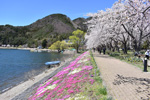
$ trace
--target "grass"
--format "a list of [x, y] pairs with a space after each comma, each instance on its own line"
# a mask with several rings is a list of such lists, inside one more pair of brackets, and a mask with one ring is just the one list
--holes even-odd
[[[108, 54], [112, 57], [114, 57], [121, 60], [122, 61], [126, 62], [135, 66], [141, 69], [142, 71], [144, 69], [143, 60], [140, 58], [136, 56], [134, 56], [134, 52], [132, 51], [128, 51], [128, 54], [124, 55], [126, 54], [123, 54], [122, 50], [119, 54], [119, 52], [113, 52], [107, 51], [107, 55]], [[147, 67], [147, 70], [150, 71], [150, 67]], [[143, 54], [143, 51], [142, 52]]]
[[106, 88], [103, 84], [103, 82], [100, 76], [100, 72], [99, 68], [98, 68], [92, 53], [90, 51], [91, 55], [91, 62], [93, 66], [94, 67], [93, 72], [95, 76], [94, 78], [95, 82], [94, 85], [92, 85], [91, 89], [90, 87], [91, 91], [94, 91], [94, 96], [95, 94], [98, 98], [98, 100], [112, 100], [112, 98], [110, 97], [108, 97], [107, 93], [107, 89]]
[[[90, 63], [90, 62], [87, 62], [86, 65], [88, 65], [92, 65], [94, 67], [91, 72], [91, 75], [95, 75], [93, 77], [95, 81], [92, 86], [90, 83], [89, 85], [88, 81], [85, 85], [84, 83], [84, 88], [82, 88], [83, 92], [79, 93], [81, 94], [79, 95], [90, 96], [90, 98], [97, 100], [109, 100], [109, 98], [107, 96], [107, 90], [103, 85], [102, 80], [99, 75], [99, 70], [97, 66], [94, 58], [92, 54], [93, 53], [90, 53], [91, 55], [91, 64]], [[85, 100], [85, 98], [84, 98], [80, 100]]]

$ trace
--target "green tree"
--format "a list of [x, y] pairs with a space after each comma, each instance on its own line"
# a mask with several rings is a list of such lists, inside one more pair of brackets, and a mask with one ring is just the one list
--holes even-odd
[[13, 39], [12, 44], [20, 46], [18, 45], [22, 45], [26, 43], [26, 38], [24, 37], [17, 37]]
[[47, 44], [47, 40], [45, 38], [42, 42], [42, 47], [45, 48], [46, 48]]
[[66, 45], [65, 41], [58, 41], [54, 43], [48, 48], [54, 50], [58, 50], [58, 53], [62, 52], [60, 51], [65, 51], [63, 50], [67, 48], [67, 43]]
[[65, 41], [61, 41], [60, 49], [63, 51], [68, 48], [68, 46]]
[[61, 47], [61, 42], [59, 41], [58, 41], [54, 43], [48, 48], [54, 50], [58, 50], [58, 54], [59, 53], [61, 52], [60, 45]]
[[78, 29], [79, 30], [77, 30], [72, 33], [73, 35], [69, 37], [69, 40], [73, 45], [76, 49], [78, 54], [79, 52], [79, 47], [83, 44], [85, 32], [82, 31]]

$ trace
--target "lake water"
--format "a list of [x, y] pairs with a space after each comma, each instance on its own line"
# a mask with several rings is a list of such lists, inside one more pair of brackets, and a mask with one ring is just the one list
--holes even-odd
[[41, 53], [35, 52], [31, 52], [28, 50], [20, 50], [4, 49], [0, 49], [0, 93], [5, 91], [10, 88], [26, 80], [32, 76], [36, 75], [42, 72], [47, 68], [44, 64], [45, 62], [49, 61], [60, 60], [63, 56], [63, 58], [68, 55], [65, 55], [56, 53], [40, 52]]

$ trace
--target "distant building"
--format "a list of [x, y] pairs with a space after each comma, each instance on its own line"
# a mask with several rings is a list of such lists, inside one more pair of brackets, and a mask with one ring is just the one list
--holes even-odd
[[7, 43], [7, 47], [10, 47], [9, 43], [8, 45]]
[[27, 48], [28, 46], [29, 45], [25, 44], [21, 46], [24, 48]]
[[6, 47], [8, 45], [3, 44], [2, 47]]
[[42, 49], [42, 46], [38, 46], [37, 49]]

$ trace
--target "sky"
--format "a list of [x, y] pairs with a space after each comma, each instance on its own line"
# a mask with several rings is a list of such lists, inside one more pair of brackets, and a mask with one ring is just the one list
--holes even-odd
[[51, 14], [61, 13], [66, 15], [73, 20], [79, 17], [84, 17], [84, 18], [88, 17], [85, 15], [88, 13], [95, 13], [99, 10], [105, 10], [106, 8], [110, 8], [114, 4], [116, 0], [0, 0], [0, 25], [5, 25], [7, 24], [15, 26], [23, 26], [28, 25], [42, 18]]

